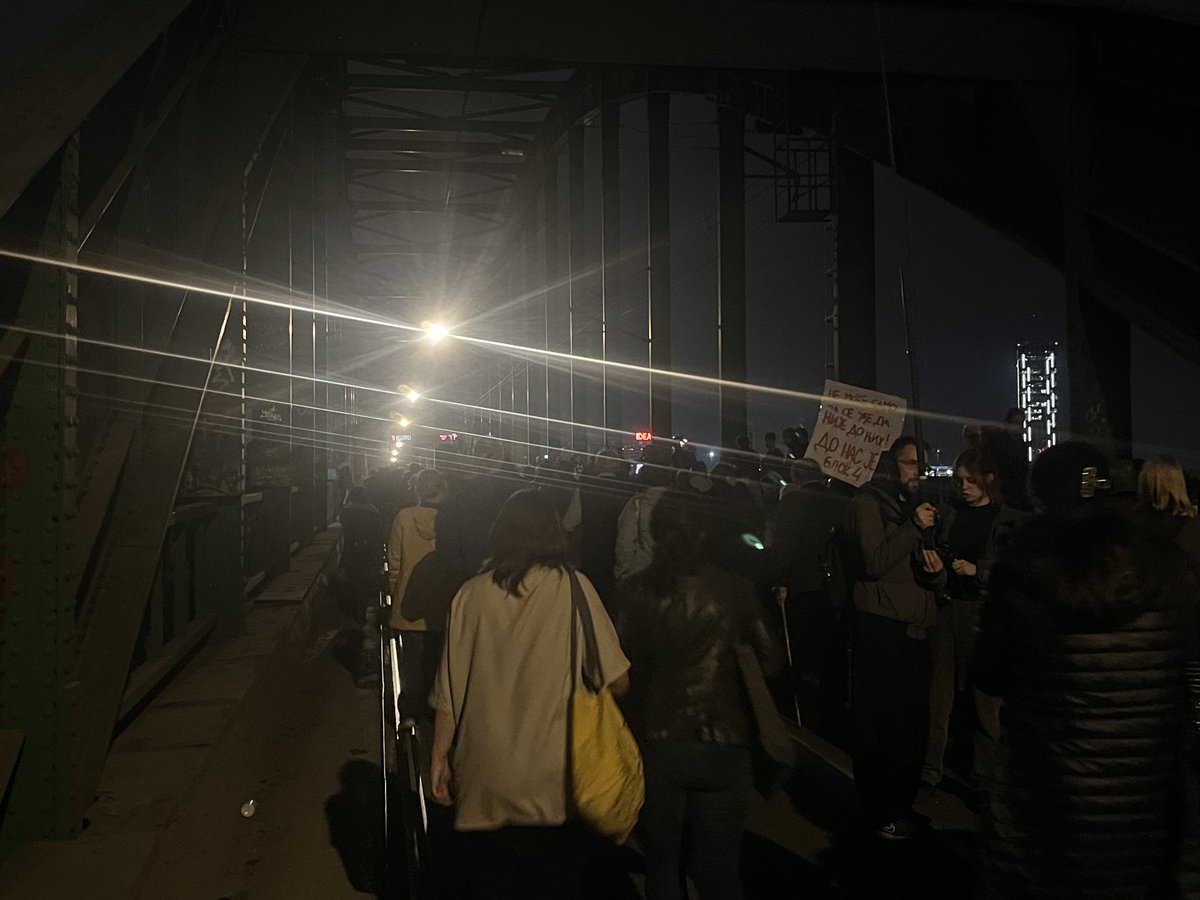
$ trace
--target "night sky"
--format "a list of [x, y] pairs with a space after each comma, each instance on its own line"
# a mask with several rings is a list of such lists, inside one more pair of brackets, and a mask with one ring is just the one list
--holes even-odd
[[[927, 410], [959, 416], [998, 419], [1015, 403], [1015, 345], [1020, 341], [1065, 341], [1064, 282], [1062, 274], [1018, 245], [944, 201], [876, 165], [876, 251], [879, 390], [910, 397], [898, 273], [902, 263], [914, 322], [922, 404]], [[826, 319], [832, 298], [833, 236], [825, 224], [776, 223], [772, 180], [749, 178], [746, 185], [747, 206], [748, 380], [817, 394], [828, 372]], [[702, 96], [675, 96], [672, 101], [672, 214], [673, 364], [680, 371], [716, 373], [717, 140], [714, 107]], [[1200, 466], [1200, 424], [1180, 414], [1200, 393], [1200, 370], [1136, 328], [1133, 335], [1134, 455], [1171, 451], [1192, 467]], [[631, 101], [622, 113], [622, 241], [629, 250], [621, 285], [632, 298], [644, 297], [645, 187], [637, 181], [645, 147], [645, 105]], [[701, 442], [718, 442], [719, 424], [715, 389], [677, 389], [674, 410], [675, 431]], [[798, 422], [813, 426], [818, 403], [752, 394], [748, 413], [756, 447], [762, 448], [762, 434]], [[961, 425], [947, 422], [927, 425], [927, 441], [947, 465], [961, 446]], [[613, 353], [633, 359], [645, 352], [644, 337], [613, 337]], [[1060, 424], [1068, 423], [1069, 358], [1060, 365]], [[644, 306], [627, 305], [627, 330], [644, 336]], [[624, 404], [623, 425], [637, 428], [645, 413], [631, 396]], [[771, 137], [747, 134], [747, 143], [770, 155]], [[767, 173], [770, 169], [748, 157], [747, 174]], [[589, 129], [589, 152], [598, 146], [599, 129]]]

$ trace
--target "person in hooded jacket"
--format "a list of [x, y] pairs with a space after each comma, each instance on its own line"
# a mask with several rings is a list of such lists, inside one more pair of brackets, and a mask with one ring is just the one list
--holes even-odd
[[1186, 668], [1197, 656], [1197, 588], [1181, 550], [1138, 529], [1130, 517], [1105, 505], [1101, 495], [1107, 483], [1107, 463], [1101, 451], [1082, 442], [1069, 442], [1044, 450], [1034, 465], [1030, 481], [1039, 512], [1014, 534], [991, 571], [977, 646], [975, 681], [980, 690], [1003, 699], [992, 792], [983, 817], [985, 844], [978, 896], [985, 898], [1148, 898], [1174, 896], [1184, 799], [1184, 751], [1189, 717]]
[[847, 543], [853, 557], [847, 561], [853, 583], [851, 594], [855, 610], [851, 672], [851, 716], [855, 783], [868, 827], [883, 839], [898, 840], [912, 837], [918, 829], [912, 807], [917, 794], [929, 730], [930, 655], [928, 637], [937, 617], [935, 595], [927, 582], [932, 580], [937, 552], [923, 547], [923, 536], [932, 536], [937, 514], [931, 503], [919, 501], [921, 463], [916, 440], [907, 436], [896, 439], [888, 453], [882, 454], [873, 478], [851, 499], [847, 519]]

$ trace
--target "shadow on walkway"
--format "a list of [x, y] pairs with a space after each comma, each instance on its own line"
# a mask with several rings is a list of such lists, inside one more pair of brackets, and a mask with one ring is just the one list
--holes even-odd
[[976, 835], [968, 832], [944, 830], [925, 833], [907, 841], [891, 842], [861, 831], [836, 833], [833, 845], [821, 860], [833, 878], [840, 896], [859, 897], [911, 896], [932, 900], [962, 900], [973, 896], [975, 888]]
[[379, 765], [366, 760], [350, 759], [339, 770], [340, 791], [325, 802], [330, 843], [338, 852], [349, 882], [357, 890], [382, 896], [386, 885], [385, 852], [383, 841], [383, 818], [380, 800], [383, 790], [383, 775]]

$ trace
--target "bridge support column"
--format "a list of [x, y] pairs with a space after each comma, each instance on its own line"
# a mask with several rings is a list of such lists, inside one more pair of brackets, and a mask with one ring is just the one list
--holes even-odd
[[[552, 156], [545, 161], [544, 173], [543, 231], [544, 239], [546, 346], [548, 350], [563, 351], [569, 348], [568, 296], [564, 286], [564, 268], [560, 251], [559, 231], [561, 218], [559, 207], [559, 180], [557, 158]], [[570, 438], [562, 424], [550, 424], [549, 419], [570, 419], [569, 399], [571, 382], [565, 362], [560, 359], [547, 357], [547, 443], [553, 447], [567, 446]]]
[[876, 387], [876, 320], [873, 162], [850, 151], [838, 142], [835, 152], [835, 246], [833, 326], [833, 378], [871, 390]]
[[[654, 369], [666, 371], [671, 369], [671, 313], [669, 128], [670, 94], [664, 90], [648, 90], [646, 95], [648, 128], [648, 235], [649, 365]], [[672, 433], [672, 386], [669, 378], [651, 375], [649, 380], [650, 394], [650, 428], [653, 433], [668, 436]]]
[[[719, 375], [723, 380], [745, 383], [747, 368], [745, 264], [745, 240], [744, 139], [745, 115], [739, 108], [720, 106], [719, 116], [718, 334], [719, 340]], [[747, 431], [747, 398], [745, 388], [723, 385], [720, 389], [721, 438], [723, 447], [733, 447], [737, 436]]]
[[[0, 561], [0, 743], [5, 761], [17, 762], [2, 831], [3, 842], [68, 837], [79, 827], [75, 811], [75, 763], [77, 754], [79, 685], [72, 679], [74, 660], [75, 602], [66, 565], [77, 498], [75, 469], [77, 276], [62, 268], [0, 260], [0, 281], [24, 291], [15, 318], [19, 326], [69, 338], [44, 337], [6, 330], [0, 336], [7, 359], [0, 359], [0, 419], [4, 431]], [[26, 191], [13, 211], [44, 223], [35, 254], [72, 261], [77, 254], [79, 207], [79, 142], [76, 134]], [[0, 771], [0, 793], [7, 787], [11, 770]]]
[[[582, 334], [591, 330], [593, 323], [588, 321], [590, 276], [586, 258], [585, 153], [584, 145], [585, 137], [583, 123], [575, 123], [568, 132], [568, 187], [569, 233], [568, 261], [569, 271], [568, 293], [569, 353], [585, 355], [590, 343]], [[587, 430], [582, 424], [590, 420], [590, 379], [596, 374], [590, 365], [583, 369], [583, 376], [577, 384], [578, 365], [572, 360], [569, 364], [570, 391], [569, 395], [570, 445], [573, 450], [587, 449]]]
[[1077, 85], [1070, 100], [1070, 185], [1065, 211], [1065, 255], [1068, 377], [1070, 397], [1070, 435], [1101, 445], [1114, 460], [1130, 460], [1132, 453], [1131, 350], [1129, 321], [1099, 300], [1089, 287], [1095, 268], [1085, 220], [1091, 190], [1093, 119], [1091, 100], [1083, 88]]
[[[602, 89], [601, 126], [602, 226], [601, 230], [602, 252], [600, 310], [600, 358], [608, 361], [612, 348], [610, 344], [610, 322], [614, 319], [619, 322], [619, 290], [622, 254], [620, 236], [620, 102], [612, 93], [606, 82]], [[621, 400], [623, 393], [613, 388], [608, 377], [608, 370], [605, 366], [601, 372], [601, 423], [605, 429], [612, 428], [621, 420]], [[600, 431], [600, 446], [606, 446], [613, 437], [608, 431]]]
[[[525, 289], [529, 300], [526, 308], [527, 336], [525, 343], [530, 348], [547, 348], [547, 320], [546, 316], [548, 291], [543, 277], [544, 267], [539, 270], [537, 248], [537, 223], [531, 223], [522, 232], [523, 261], [525, 276]], [[528, 394], [526, 407], [530, 417], [527, 421], [527, 435], [531, 463], [536, 461], [532, 458], [548, 443], [548, 428], [545, 419], [547, 412], [547, 378], [548, 368], [544, 358], [530, 357], [527, 384]], [[535, 421], [535, 417], [540, 417], [542, 421]]]
[[1073, 437], [1100, 445], [1116, 460], [1129, 460], [1132, 455], [1131, 344], [1129, 323], [1119, 314], [1093, 296], [1080, 281], [1079, 276], [1068, 269], [1066, 302], [1070, 405], [1070, 432]]

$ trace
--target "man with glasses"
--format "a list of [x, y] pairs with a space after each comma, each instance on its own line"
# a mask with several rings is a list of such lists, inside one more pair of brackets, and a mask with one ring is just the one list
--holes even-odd
[[853, 746], [855, 779], [868, 826], [882, 838], [898, 841], [915, 834], [913, 810], [923, 764], [929, 726], [930, 661], [927, 631], [936, 623], [937, 609], [932, 585], [937, 563], [935, 550], [926, 547], [937, 517], [933, 505], [919, 500], [921, 461], [916, 439], [906, 436], [897, 439], [881, 459], [873, 479], [851, 500], [846, 529], [856, 557], [849, 562], [855, 611], [851, 685]]

